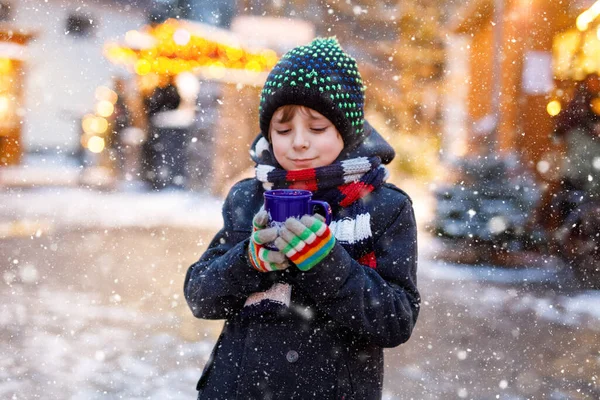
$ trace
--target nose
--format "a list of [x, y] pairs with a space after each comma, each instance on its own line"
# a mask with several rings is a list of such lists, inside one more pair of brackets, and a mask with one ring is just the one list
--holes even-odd
[[309, 147], [309, 143], [307, 134], [302, 130], [304, 129], [297, 129], [294, 134], [293, 143], [292, 142], [293, 148], [297, 150], [304, 149]]

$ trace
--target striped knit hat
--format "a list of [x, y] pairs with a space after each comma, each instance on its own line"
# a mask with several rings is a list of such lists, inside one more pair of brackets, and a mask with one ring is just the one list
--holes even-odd
[[336, 126], [342, 137], [346, 148], [362, 140], [364, 133], [364, 86], [355, 60], [344, 51], [335, 37], [314, 39], [309, 45], [296, 47], [284, 55], [269, 74], [262, 91], [259, 109], [261, 134], [267, 139], [271, 119], [275, 111], [280, 107], [286, 105], [301, 105], [315, 110], [325, 116]]

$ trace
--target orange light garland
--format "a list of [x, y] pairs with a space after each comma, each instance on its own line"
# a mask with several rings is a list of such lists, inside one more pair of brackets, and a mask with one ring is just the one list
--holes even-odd
[[[184, 24], [174, 19], [170, 19], [161, 24], [143, 29], [156, 41], [153, 45], [137, 50], [118, 44], [112, 43], [105, 45], [105, 55], [112, 63], [124, 65], [141, 76], [153, 73], [168, 75], [176, 75], [182, 72], [194, 70], [201, 67], [208, 67], [212, 70], [231, 69], [260, 73], [270, 71], [278, 60], [277, 54], [272, 50], [268, 49], [253, 53], [238, 46], [212, 41], [200, 36], [195, 32], [187, 31]], [[129, 32], [129, 36], [136, 36], [137, 32]], [[220, 72], [215, 72], [215, 77], [221, 76]]]

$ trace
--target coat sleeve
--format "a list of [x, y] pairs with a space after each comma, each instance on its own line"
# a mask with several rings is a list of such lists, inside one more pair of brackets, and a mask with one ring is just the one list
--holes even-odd
[[417, 248], [416, 225], [411, 202], [405, 199], [393, 221], [375, 243], [375, 252], [377, 260], [377, 268], [373, 269], [362, 265], [353, 259], [338, 242], [329, 255], [310, 271], [298, 273], [294, 278], [295, 285], [315, 301], [316, 307], [336, 322], [373, 343], [383, 347], [395, 347], [409, 339], [417, 319], [420, 303], [420, 296], [416, 286], [417, 258]]
[[224, 227], [217, 233], [200, 259], [189, 267], [184, 282], [184, 293], [186, 300], [194, 315], [199, 318], [212, 319], [225, 319], [241, 310], [248, 295], [254, 292], [263, 290], [263, 278], [259, 272], [252, 268], [247, 257], [247, 253], [250, 231], [246, 232], [234, 231], [232, 221], [233, 199], [236, 188], [234, 186], [228, 195], [224, 203], [223, 212]]

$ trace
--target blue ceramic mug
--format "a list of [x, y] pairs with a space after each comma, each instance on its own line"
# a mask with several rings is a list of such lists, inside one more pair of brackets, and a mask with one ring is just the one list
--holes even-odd
[[288, 218], [293, 217], [300, 218], [304, 215], [314, 215], [314, 208], [322, 208], [320, 214], [324, 216], [328, 225], [331, 223], [331, 206], [325, 201], [312, 200], [312, 192], [307, 190], [291, 189], [278, 189], [265, 191], [264, 196], [264, 203], [265, 209], [269, 215], [269, 225], [280, 227]]

